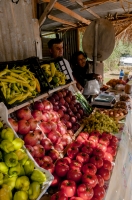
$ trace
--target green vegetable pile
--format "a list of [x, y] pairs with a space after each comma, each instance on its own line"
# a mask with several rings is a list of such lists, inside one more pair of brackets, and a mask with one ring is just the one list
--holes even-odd
[[81, 93], [82, 92], [77, 92], [75, 95], [76, 99], [81, 105], [87, 114], [90, 114], [93, 110], [94, 109], [90, 106], [85, 98]]
[[40, 85], [38, 80], [34, 75], [28, 68], [27, 70], [27, 66], [17, 67], [12, 68], [14, 69], [8, 69], [8, 65], [7, 68], [0, 72], [0, 83], [1, 91], [2, 91], [5, 98], [10, 105], [16, 102], [21, 102], [30, 97], [35, 97], [37, 93], [40, 93]]
[[85, 125], [84, 131], [89, 132], [93, 132], [91, 131], [97, 130], [101, 132], [101, 133], [103, 132], [118, 133], [118, 126], [116, 122], [115, 122], [113, 118], [111, 118], [108, 116], [104, 114], [100, 113], [96, 111], [96, 112], [92, 114], [87, 118], [84, 119], [83, 122]]
[[46, 181], [46, 177], [44, 173], [37, 169], [35, 169], [34, 162], [28, 158], [28, 156], [24, 150], [23, 151], [22, 147], [24, 143], [22, 139], [14, 137], [14, 133], [11, 128], [3, 128], [3, 125], [1, 121], [0, 124], [0, 175], [0, 199], [3, 200], [33, 200], [37, 199], [40, 194], [41, 190], [41, 187], [42, 183]]

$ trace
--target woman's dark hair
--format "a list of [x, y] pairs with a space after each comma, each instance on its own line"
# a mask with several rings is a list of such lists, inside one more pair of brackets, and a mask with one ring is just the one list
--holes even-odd
[[78, 56], [83, 55], [87, 60], [87, 56], [86, 53], [82, 52], [83, 51], [78, 51], [74, 53], [71, 59], [71, 62], [72, 66], [75, 66], [77, 63]]
[[63, 42], [61, 39], [57, 38], [55, 38], [51, 39], [48, 43], [48, 48], [51, 49], [54, 44], [59, 44]]

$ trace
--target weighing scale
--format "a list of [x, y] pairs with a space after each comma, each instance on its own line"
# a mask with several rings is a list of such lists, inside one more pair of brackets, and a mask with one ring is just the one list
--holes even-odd
[[92, 104], [91, 105], [101, 106], [105, 107], [103, 106], [109, 107], [113, 107], [113, 106], [116, 101], [115, 96], [113, 95], [103, 93], [99, 94], [95, 99], [94, 97], [94, 101], [90, 103]]

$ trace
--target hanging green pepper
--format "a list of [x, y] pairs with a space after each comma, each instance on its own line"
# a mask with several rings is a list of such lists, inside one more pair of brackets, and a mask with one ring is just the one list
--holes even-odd
[[5, 154], [4, 158], [5, 164], [9, 167], [15, 167], [18, 163], [18, 159], [17, 155], [13, 152], [7, 154]]
[[0, 148], [7, 153], [9, 153], [13, 151], [14, 151], [14, 145], [12, 144], [13, 143], [8, 140], [2, 140], [2, 142], [0, 144]]
[[14, 134], [13, 130], [9, 127], [7, 128], [2, 130], [1, 134], [0, 135], [3, 140], [8, 140], [12, 142], [14, 138]]
[[24, 167], [25, 174], [28, 175], [29, 175], [33, 172], [34, 168], [34, 162], [32, 160], [28, 159], [25, 163], [23, 167]]
[[40, 183], [41, 184], [46, 181], [46, 175], [44, 173], [37, 169], [34, 169], [32, 175], [31, 173], [31, 177], [30, 177], [32, 181], [36, 181]]
[[29, 199], [32, 200], [37, 199], [40, 193], [40, 184], [37, 182], [32, 182], [30, 185], [28, 193], [29, 195]]

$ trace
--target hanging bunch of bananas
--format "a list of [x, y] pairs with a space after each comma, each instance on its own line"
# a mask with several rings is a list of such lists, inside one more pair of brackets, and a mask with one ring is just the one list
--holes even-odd
[[53, 62], [49, 64], [45, 64], [41, 65], [41, 67], [44, 71], [45, 75], [47, 79], [50, 84], [57, 87], [58, 86], [67, 84], [66, 83], [66, 78], [65, 74], [61, 72], [58, 70], [57, 69], [55, 66], [55, 65]]

